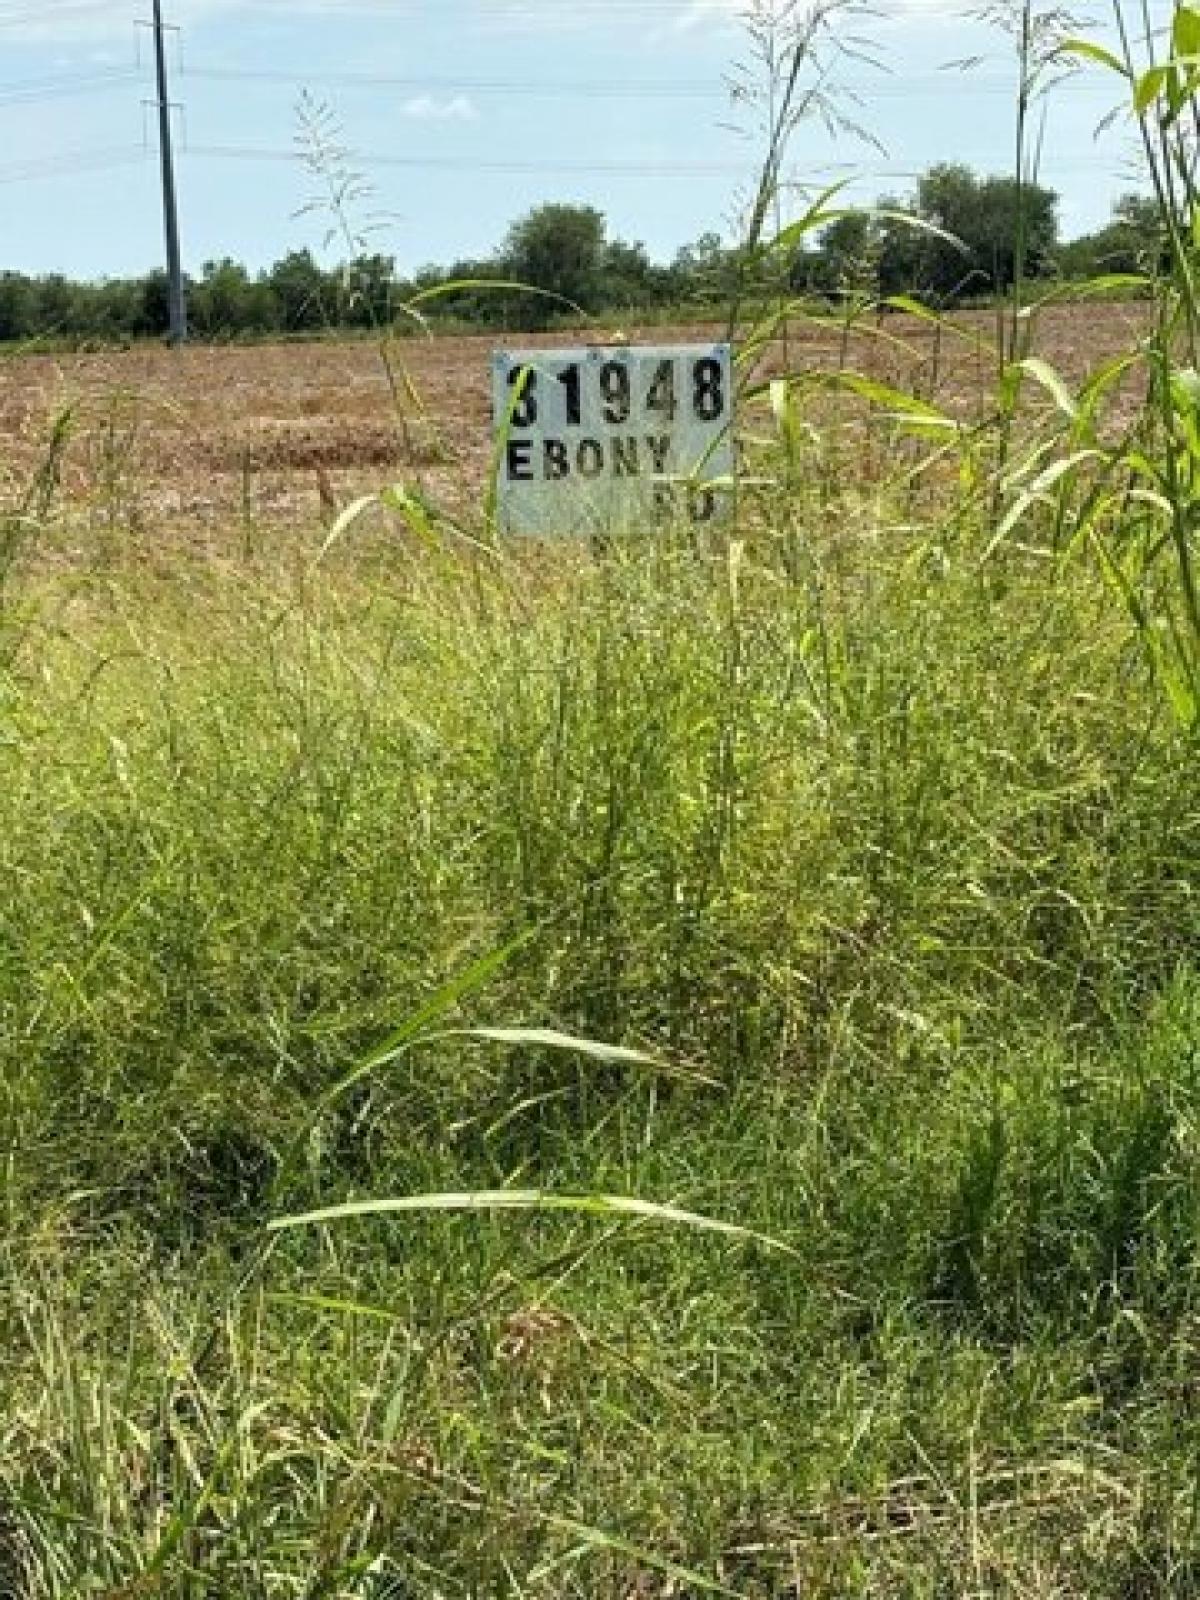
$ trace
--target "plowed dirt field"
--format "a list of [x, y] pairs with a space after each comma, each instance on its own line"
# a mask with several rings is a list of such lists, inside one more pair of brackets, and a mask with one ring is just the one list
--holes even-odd
[[[415, 484], [458, 512], [477, 501], [486, 477], [489, 454], [489, 353], [498, 344], [611, 343], [612, 334], [559, 334], [535, 340], [526, 335], [453, 337], [392, 343], [392, 376], [377, 344], [368, 341], [187, 348], [179, 353], [156, 347], [83, 355], [14, 355], [0, 361], [0, 492], [16, 489], [38, 471], [57, 416], [71, 412], [71, 440], [63, 461], [62, 492], [92, 517], [135, 524], [162, 535], [200, 536], [237, 523], [313, 525], [363, 491], [394, 482]], [[985, 409], [995, 374], [992, 314], [963, 316], [940, 333], [913, 318], [890, 316], [846, 337], [835, 323], [794, 325], [786, 345], [771, 346], [763, 370], [831, 370], [847, 365], [932, 397], [961, 415]], [[1145, 315], [1138, 306], [1072, 304], [1043, 314], [1037, 327], [1036, 351], [1074, 383], [1103, 359], [1135, 343]], [[627, 330], [630, 338], [659, 342], [713, 339], [721, 333], [713, 325]]]

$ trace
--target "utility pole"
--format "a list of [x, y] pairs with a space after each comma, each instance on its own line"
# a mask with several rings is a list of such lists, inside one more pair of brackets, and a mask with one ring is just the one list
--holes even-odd
[[187, 336], [186, 308], [180, 250], [177, 201], [172, 142], [171, 107], [168, 95], [166, 54], [161, 0], [154, 0], [152, 9], [157, 85], [157, 99], [162, 190], [167, 266], [169, 285], [169, 340], [174, 347], [183, 344]]

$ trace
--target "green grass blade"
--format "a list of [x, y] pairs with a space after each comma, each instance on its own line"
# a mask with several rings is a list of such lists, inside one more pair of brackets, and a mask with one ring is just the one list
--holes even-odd
[[560, 294], [523, 281], [483, 278], [462, 278], [433, 286], [410, 297], [405, 306], [411, 308], [459, 293], [477, 291], [527, 294], [553, 302], [576, 315], [587, 316], [586, 310], [576, 302]]
[[366, 1217], [416, 1214], [427, 1212], [542, 1211], [631, 1218], [683, 1226], [754, 1242], [790, 1255], [797, 1253], [783, 1242], [750, 1229], [673, 1206], [621, 1195], [549, 1193], [537, 1190], [490, 1190], [439, 1193], [350, 1202], [305, 1213], [273, 1219], [267, 1226], [273, 1231], [333, 1223]]
[[148, 1565], [141, 1576], [143, 1582], [147, 1578], [161, 1574], [190, 1531], [199, 1523], [217, 1491], [219, 1484], [238, 1442], [244, 1417], [223, 1444], [207, 1478], [197, 1494], [176, 1512], [163, 1535]]
[[483, 988], [532, 937], [532, 930], [526, 930], [499, 948], [490, 952], [442, 985], [409, 1017], [319, 1098], [281, 1162], [279, 1182], [290, 1176], [314, 1126], [325, 1112], [362, 1080], [391, 1062], [465, 998]]
[[[737, 1598], [737, 1592], [691, 1568], [682, 1566], [645, 1548], [567, 1517], [553, 1513], [543, 1513], [541, 1518], [546, 1524], [571, 1534], [580, 1540], [580, 1548], [570, 1553], [570, 1559], [578, 1559], [592, 1552], [608, 1552], [625, 1556], [641, 1565], [696, 1590], [709, 1594]], [[529, 1582], [539, 1582], [563, 1562], [546, 1563], [530, 1575]]]
[[1128, 78], [1129, 72], [1125, 64], [1110, 50], [1090, 40], [1079, 38], [1069, 38], [1061, 42], [1056, 48], [1055, 55], [1073, 57], [1102, 65], [1123, 77]]
[[1020, 368], [1046, 391], [1069, 420], [1075, 421], [1078, 413], [1077, 404], [1059, 373], [1045, 361], [1036, 357], [1027, 357], [1019, 363]]
[[324, 1105], [338, 1098], [363, 1077], [394, 1060], [409, 1045], [462, 1000], [482, 989], [533, 936], [528, 929], [500, 948], [487, 954], [441, 986], [407, 1019], [390, 1034], [323, 1098]]
[[530, 1049], [547, 1049], [584, 1056], [602, 1063], [634, 1065], [648, 1067], [661, 1074], [680, 1077], [719, 1088], [719, 1080], [698, 1072], [669, 1064], [646, 1052], [632, 1048], [594, 1040], [543, 1027], [475, 1027], [441, 1031], [434, 1037], [441, 1038], [460, 1037]]

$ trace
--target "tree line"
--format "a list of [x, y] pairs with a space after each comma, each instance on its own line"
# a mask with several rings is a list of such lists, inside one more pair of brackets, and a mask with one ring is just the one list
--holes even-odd
[[[323, 330], [379, 328], [412, 319], [406, 308], [417, 307], [423, 317], [479, 327], [542, 327], [565, 315], [652, 312], [658, 308], [715, 309], [727, 301], [748, 263], [713, 232], [684, 247], [667, 263], [654, 262], [643, 245], [609, 237], [605, 216], [592, 207], [554, 204], [539, 207], [513, 225], [499, 250], [484, 259], [426, 268], [405, 280], [388, 254], [368, 254], [327, 269], [306, 248], [293, 251], [257, 275], [230, 258], [208, 262], [187, 288], [193, 334], [203, 339], [310, 334]], [[1110, 223], [1093, 234], [1062, 243], [1059, 236], [1057, 196], [1049, 189], [1003, 177], [981, 177], [962, 165], [943, 164], [923, 175], [912, 195], [838, 217], [817, 235], [751, 273], [751, 289], [843, 302], [847, 296], [914, 295], [940, 307], [986, 299], [1010, 288], [1020, 259], [1027, 277], [1080, 279], [1155, 270], [1164, 248], [1154, 202], [1133, 194], [1118, 200]], [[83, 283], [59, 275], [33, 276], [0, 271], [0, 341], [59, 340], [117, 342], [162, 336], [169, 324], [165, 274]]]

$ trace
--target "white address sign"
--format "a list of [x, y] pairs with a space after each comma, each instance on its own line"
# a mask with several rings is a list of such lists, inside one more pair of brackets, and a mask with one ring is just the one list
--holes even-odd
[[659, 522], [686, 518], [698, 523], [713, 521], [727, 510], [732, 498], [734, 397], [730, 346], [719, 344], [699, 346], [624, 346], [496, 352], [492, 362], [493, 414], [498, 455], [497, 514], [502, 532], [542, 535], [636, 531]]

